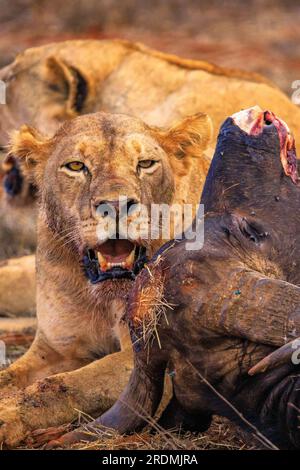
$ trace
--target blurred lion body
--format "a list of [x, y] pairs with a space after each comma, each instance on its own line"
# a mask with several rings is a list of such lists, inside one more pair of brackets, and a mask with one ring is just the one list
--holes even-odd
[[25, 123], [33, 125], [43, 132], [49, 133], [54, 132], [60, 123], [79, 114], [101, 111], [130, 114], [140, 118], [150, 125], [169, 126], [184, 117], [199, 112], [203, 112], [210, 115], [216, 132], [225, 117], [240, 109], [256, 104], [263, 109], [270, 108], [281, 113], [283, 119], [287, 120], [295, 135], [300, 131], [299, 117], [300, 111], [286, 96], [269, 81], [259, 74], [220, 67], [203, 61], [190, 60], [150, 49], [141, 44], [120, 40], [73, 40], [30, 49], [19, 55], [13, 63], [2, 70], [0, 78], [7, 83], [8, 103], [4, 110], [4, 115], [0, 122], [0, 141], [8, 139], [6, 132]]

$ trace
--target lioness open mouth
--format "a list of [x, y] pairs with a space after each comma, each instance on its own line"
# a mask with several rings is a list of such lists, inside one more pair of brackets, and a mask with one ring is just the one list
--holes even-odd
[[90, 281], [94, 284], [105, 280], [120, 279], [129, 279], [134, 280], [139, 271], [142, 269], [146, 261], [146, 248], [131, 241], [126, 239], [108, 239], [107, 241], [93, 249], [87, 248], [84, 255], [83, 260], [84, 271]]

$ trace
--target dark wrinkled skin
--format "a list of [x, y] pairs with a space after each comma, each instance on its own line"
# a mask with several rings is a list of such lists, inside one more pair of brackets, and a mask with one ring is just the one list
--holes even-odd
[[155, 338], [144, 348], [141, 332], [134, 322], [139, 296], [152, 280], [147, 269], [141, 272], [132, 292], [127, 315], [133, 338], [140, 337], [140, 341], [134, 343], [135, 355], [135, 367], [128, 385], [117, 403], [96, 422], [124, 433], [139, 430], [146, 422], [134, 410], [141, 410], [143, 415], [153, 415], [161, 398], [164, 372], [167, 366], [172, 371], [174, 396], [160, 420], [163, 426], [182, 426], [189, 429], [202, 431], [208, 428], [212, 414], [219, 414], [238, 421], [236, 414], [201, 381], [198, 371], [247, 418], [278, 446], [300, 448], [299, 414], [300, 400], [300, 367], [289, 363], [265, 374], [252, 377], [248, 374], [249, 369], [277, 347], [300, 335], [300, 270], [297, 256], [300, 246], [300, 189], [283, 171], [279, 156], [279, 138], [274, 126], [265, 127], [263, 133], [257, 137], [245, 134], [228, 118], [221, 129], [215, 154], [202, 196], [206, 211], [204, 248], [197, 251], [187, 251], [183, 240], [165, 248], [158, 260], [148, 265], [156, 279], [162, 277], [164, 281], [164, 300], [175, 307], [167, 311], [168, 325], [163, 316], [158, 331], [162, 349]]

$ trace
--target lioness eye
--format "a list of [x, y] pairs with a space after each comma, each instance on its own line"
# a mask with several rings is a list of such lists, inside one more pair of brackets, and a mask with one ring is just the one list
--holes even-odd
[[138, 166], [141, 168], [149, 168], [156, 164], [157, 162], [154, 160], [141, 160], [140, 162], [139, 160]]
[[65, 165], [68, 169], [75, 172], [79, 172], [85, 169], [86, 168], [84, 164], [82, 162], [78, 161], [73, 161], [75, 162], [70, 162]]

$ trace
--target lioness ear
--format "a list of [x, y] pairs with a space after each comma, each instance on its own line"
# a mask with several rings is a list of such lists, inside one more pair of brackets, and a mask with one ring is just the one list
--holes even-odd
[[41, 134], [35, 129], [24, 124], [19, 131], [13, 131], [10, 141], [9, 152], [6, 158], [6, 162], [9, 164], [12, 160], [12, 158], [18, 162], [24, 175], [32, 182], [38, 186], [40, 180], [43, 172], [43, 168], [47, 160], [49, 153], [50, 140]]
[[62, 101], [65, 107], [67, 113], [71, 116], [73, 116], [81, 112], [85, 103], [87, 97], [88, 89], [87, 81], [75, 67], [71, 66], [61, 59], [54, 57], [49, 57], [46, 62], [45, 79], [50, 89], [58, 94], [58, 99]]
[[173, 154], [178, 160], [182, 160], [186, 157], [201, 157], [211, 141], [213, 131], [211, 119], [205, 114], [199, 113], [186, 118], [178, 124], [174, 126], [167, 131], [163, 133], [161, 144], [169, 154]]

